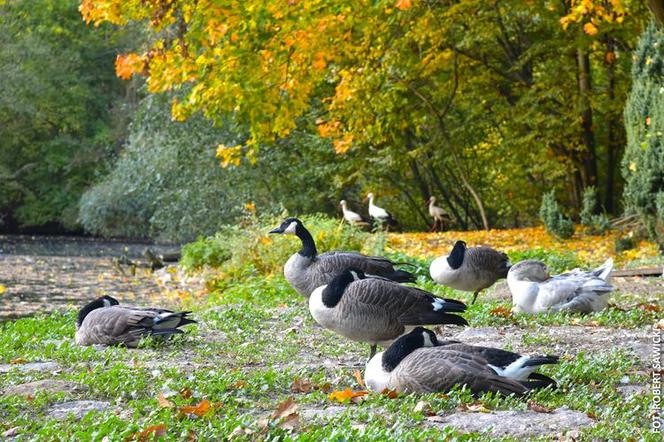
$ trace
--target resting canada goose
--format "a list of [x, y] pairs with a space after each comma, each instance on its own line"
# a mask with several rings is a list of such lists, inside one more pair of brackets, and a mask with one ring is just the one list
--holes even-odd
[[512, 294], [513, 304], [513, 310], [531, 313], [565, 310], [582, 312], [586, 313], [603, 310], [608, 304], [609, 293], [613, 290], [609, 277], [613, 267], [613, 261], [610, 257], [602, 266], [590, 271], [583, 271], [576, 269], [570, 272], [550, 277], [546, 265], [542, 262], [535, 260], [528, 260], [517, 263], [510, 270], [507, 277], [508, 286]]
[[465, 241], [457, 241], [449, 255], [435, 259], [430, 266], [430, 273], [433, 280], [440, 284], [462, 291], [474, 292], [472, 303], [474, 303], [480, 291], [491, 286], [500, 278], [505, 278], [511, 265], [506, 254], [485, 246], [467, 248]]
[[409, 272], [393, 268], [395, 264], [386, 258], [369, 256], [354, 252], [329, 252], [318, 255], [313, 238], [301, 221], [295, 218], [288, 218], [278, 227], [268, 232], [276, 234], [294, 234], [302, 241], [302, 249], [292, 255], [286, 263], [284, 269], [285, 278], [299, 294], [308, 298], [313, 290], [322, 285], [326, 284], [341, 271], [349, 267], [355, 267], [369, 274], [381, 276], [397, 282], [414, 282], [416, 278]]
[[340, 205], [342, 209], [344, 218], [349, 224], [359, 226], [368, 226], [369, 224], [361, 215], [355, 212], [348, 209], [347, 207], [347, 203], [345, 200], [341, 200]]
[[395, 226], [398, 224], [395, 218], [388, 212], [384, 209], [374, 204], [374, 194], [370, 192], [367, 194], [367, 198], [369, 201], [369, 206], [368, 211], [371, 218], [382, 226]]
[[177, 327], [197, 322], [186, 317], [191, 312], [174, 312], [169, 310], [156, 308], [143, 308], [124, 306], [120, 306], [117, 300], [109, 296], [103, 296], [87, 304], [79, 311], [76, 322], [76, 329], [75, 340], [77, 344], [85, 346], [97, 344], [104, 345], [115, 345], [120, 344], [130, 347], [136, 347], [142, 338], [149, 335], [160, 336], [168, 336], [184, 332]]
[[435, 205], [436, 198], [433, 196], [431, 196], [428, 201], [428, 208], [430, 216], [433, 218], [433, 224], [430, 231], [434, 231], [440, 229], [440, 231], [444, 231], [444, 222], [445, 218], [449, 219], [449, 215], [441, 208]]
[[405, 286], [383, 278], [366, 276], [360, 269], [350, 268], [341, 272], [326, 285], [322, 285], [313, 291], [309, 300], [309, 308], [312, 315], [319, 324], [352, 340], [371, 343], [371, 357], [374, 355], [378, 344], [386, 345], [394, 339], [407, 332], [411, 327], [428, 324], [445, 324], [468, 325], [466, 319], [448, 312], [465, 312], [466, 305], [456, 300], [437, 298], [425, 291], [411, 286]]
[[540, 382], [522, 381], [503, 376], [485, 358], [478, 354], [439, 346], [435, 335], [432, 331], [419, 327], [393, 342], [388, 349], [375, 355], [367, 365], [365, 373], [365, 383], [370, 390], [380, 392], [387, 388], [399, 392], [416, 392], [420, 393], [445, 392], [457, 385], [469, 388], [472, 393], [477, 395], [486, 392], [521, 395], [533, 388], [543, 387], [549, 384]]

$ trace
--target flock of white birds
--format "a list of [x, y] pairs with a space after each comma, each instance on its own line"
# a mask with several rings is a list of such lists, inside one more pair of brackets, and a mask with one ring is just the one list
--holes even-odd
[[[416, 276], [385, 257], [368, 256], [356, 252], [336, 251], [319, 254], [312, 236], [298, 218], [288, 218], [269, 233], [298, 236], [303, 246], [285, 262], [284, 275], [293, 288], [306, 299], [312, 316], [319, 325], [348, 339], [369, 344], [371, 349], [365, 372], [365, 384], [374, 391], [422, 392], [447, 391], [456, 386], [465, 386], [475, 394], [486, 392], [521, 395], [538, 388], [556, 388], [554, 380], [537, 371], [542, 365], [558, 363], [558, 357], [549, 355], [522, 355], [501, 349], [468, 345], [458, 341], [441, 339], [425, 326], [468, 326], [468, 322], [462, 315], [467, 309], [466, 304], [458, 300], [442, 298], [415, 286]], [[512, 264], [506, 255], [489, 247], [467, 247], [464, 241], [457, 241], [448, 255], [437, 258], [430, 265], [430, 275], [435, 282], [457, 290], [474, 293], [473, 303], [479, 293], [505, 277], [512, 295], [513, 310], [531, 313], [563, 311], [587, 312], [598, 311], [606, 307], [612, 287], [609, 279], [612, 268], [611, 258], [597, 269], [586, 271], [577, 269], [551, 277], [545, 264], [534, 259]], [[75, 341], [81, 345], [123, 345], [135, 348], [144, 336], [166, 337], [183, 332], [179, 327], [196, 322], [188, 317], [191, 312], [175, 312], [165, 309], [122, 306], [112, 297], [104, 296], [84, 306], [77, 315]], [[369, 193], [369, 215], [387, 224], [394, 220], [388, 212], [374, 204], [374, 195]], [[345, 201], [341, 201], [344, 217], [353, 222], [364, 222], [358, 214], [349, 211]]]

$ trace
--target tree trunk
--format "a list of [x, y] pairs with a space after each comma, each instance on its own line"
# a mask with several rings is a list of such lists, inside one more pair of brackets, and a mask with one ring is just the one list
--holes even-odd
[[660, 27], [664, 26], [664, 0], [648, 0], [649, 6], [655, 17], [656, 21]]
[[[606, 175], [606, 182], [604, 200], [604, 209], [610, 213], [614, 213], [615, 174], [616, 172], [617, 154], [620, 148], [620, 141], [618, 138], [618, 130], [619, 120], [614, 111], [615, 107], [615, 73], [614, 60], [613, 56], [607, 56], [605, 60], [608, 85], [607, 95], [610, 103], [607, 121], [607, 152]], [[614, 41], [609, 37], [606, 43], [606, 54], [614, 54]]]
[[461, 180], [464, 185], [471, 194], [476, 204], [481, 216], [484, 229], [488, 231], [490, 228], [489, 223], [483, 203], [481, 198], [467, 179], [464, 172], [460, 161], [453, 148], [451, 148], [452, 157], [458, 169]]
[[591, 88], [591, 81], [590, 64], [588, 52], [581, 48], [577, 48], [577, 71], [579, 102], [579, 107], [581, 112], [582, 124], [582, 139], [585, 149], [581, 156], [582, 160], [584, 185], [585, 187], [597, 184], [597, 159], [594, 135], [592, 124], [592, 110], [590, 102]]

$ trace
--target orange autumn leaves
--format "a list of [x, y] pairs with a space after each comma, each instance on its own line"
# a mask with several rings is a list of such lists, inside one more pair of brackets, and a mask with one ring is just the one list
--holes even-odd
[[560, 240], [546, 233], [543, 227], [529, 227], [517, 229], [506, 229], [486, 231], [451, 231], [440, 233], [405, 233], [388, 235], [388, 248], [393, 251], [397, 251], [422, 258], [431, 258], [447, 254], [456, 240], [462, 239], [467, 242], [469, 246], [484, 245], [490, 246], [507, 253], [516, 252], [522, 252], [535, 249], [544, 249], [561, 253], [574, 253], [580, 261], [589, 265], [599, 264], [609, 257], [613, 257], [618, 265], [637, 259], [653, 258], [658, 256], [658, 250], [654, 243], [647, 241], [641, 241], [636, 248], [619, 252], [615, 251], [615, 242], [620, 234], [616, 230], [604, 235], [588, 235], [581, 232], [579, 227], [572, 238], [567, 240]]

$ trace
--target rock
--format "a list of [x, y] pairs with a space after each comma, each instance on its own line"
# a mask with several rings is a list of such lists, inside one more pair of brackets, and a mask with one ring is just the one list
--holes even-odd
[[30, 395], [34, 396], [36, 392], [47, 392], [51, 393], [62, 392], [69, 393], [82, 390], [83, 386], [77, 383], [61, 380], [48, 379], [16, 385], [11, 385], [6, 388], [3, 393], [5, 395]]
[[471, 413], [465, 412], [457, 413], [447, 416], [434, 416], [428, 419], [429, 425], [441, 428], [452, 426], [463, 433], [486, 432], [497, 437], [538, 437], [557, 434], [569, 430], [575, 430], [581, 427], [591, 426], [596, 423], [585, 414], [563, 407], [551, 413], [539, 413], [532, 411], [496, 411], [489, 413]]
[[299, 412], [303, 420], [314, 420], [329, 419], [334, 418], [342, 414], [348, 407], [342, 406], [330, 406], [323, 409], [304, 409]]
[[73, 415], [78, 421], [91, 411], [102, 411], [110, 408], [110, 403], [105, 401], [80, 400], [82, 401], [72, 401], [56, 404], [51, 407], [48, 412], [49, 416], [56, 419], [64, 419], [71, 415]]
[[59, 368], [59, 366], [56, 362], [50, 361], [45, 361], [43, 362], [30, 362], [23, 364], [0, 364], [0, 373], [7, 373], [13, 370], [17, 370], [25, 372], [30, 371], [36, 371], [40, 372], [53, 371]]
[[648, 390], [646, 386], [642, 385], [624, 385], [616, 387], [619, 394], [624, 397], [630, 397], [636, 395], [645, 394]]

